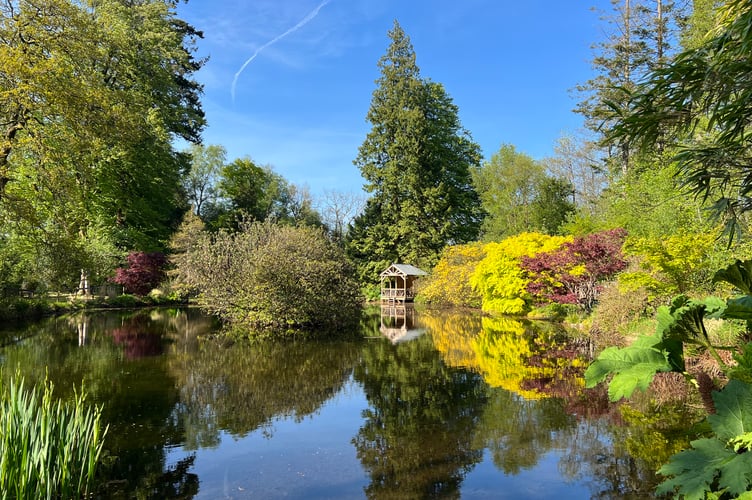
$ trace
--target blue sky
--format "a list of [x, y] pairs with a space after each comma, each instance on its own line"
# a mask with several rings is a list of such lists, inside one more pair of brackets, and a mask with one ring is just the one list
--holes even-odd
[[556, 139], [581, 127], [582, 118], [571, 111], [577, 103], [571, 89], [592, 77], [592, 44], [602, 39], [607, 28], [600, 19], [602, 12], [611, 12], [610, 0], [192, 0], [178, 6], [178, 15], [205, 33], [196, 54], [210, 59], [196, 77], [204, 86], [203, 106], [209, 123], [203, 135], [205, 144], [221, 144], [228, 150], [228, 160], [248, 156], [259, 164], [270, 165], [290, 182], [309, 187], [314, 196], [326, 190], [358, 192], [363, 184], [359, 171], [352, 162], [371, 125], [365, 119], [378, 75], [377, 62], [390, 43], [387, 34], [396, 18], [412, 41], [422, 76], [443, 84], [459, 109], [460, 120], [488, 158], [507, 142], [538, 160], [552, 155]]

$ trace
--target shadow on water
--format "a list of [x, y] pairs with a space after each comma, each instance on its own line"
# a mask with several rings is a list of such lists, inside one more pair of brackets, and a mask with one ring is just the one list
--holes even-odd
[[[225, 473], [237, 459], [248, 465], [231, 497], [285, 496], [289, 498], [498, 498], [501, 491], [508, 497], [623, 498], [649, 497], [656, 482], [656, 447], [670, 430], [657, 425], [625, 427], [620, 414], [601, 391], [584, 391], [581, 373], [587, 362], [556, 325], [486, 317], [471, 312], [420, 310], [407, 306], [372, 310], [361, 321], [361, 341], [262, 342], [228, 345], [208, 339], [219, 325], [196, 309], [163, 309], [129, 312], [81, 313], [20, 326], [2, 335], [15, 342], [0, 350], [0, 367], [5, 378], [17, 370], [32, 384], [49, 376], [59, 396], [67, 399], [83, 383], [91, 400], [103, 406], [104, 420], [110, 424], [103, 467], [103, 498], [212, 498], [227, 489]], [[317, 460], [302, 454], [304, 440], [320, 451], [336, 445], [323, 441], [326, 420], [335, 410], [337, 421], [350, 430], [332, 454], [338, 460], [307, 475], [293, 475], [279, 467], [260, 484], [252, 478], [254, 469], [266, 470], [263, 449], [276, 450], [278, 427], [305, 434], [282, 452], [291, 462]]]

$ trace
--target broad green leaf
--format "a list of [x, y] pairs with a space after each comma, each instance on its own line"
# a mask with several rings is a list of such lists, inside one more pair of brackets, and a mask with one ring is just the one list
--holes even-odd
[[688, 500], [705, 498], [705, 492], [709, 490], [724, 462], [736, 455], [726, 448], [722, 442], [717, 439], [706, 438], [691, 442], [692, 448], [681, 452], [671, 457], [670, 461], [659, 469], [660, 474], [672, 477], [660, 484], [656, 490], [658, 494], [675, 493]]
[[586, 387], [592, 387], [606, 379], [609, 374], [615, 375], [609, 385], [609, 397], [612, 401], [630, 397], [634, 390], [638, 388], [645, 390], [657, 372], [672, 371], [672, 367], [667, 358], [667, 354], [661, 349], [661, 342], [655, 337], [640, 337], [633, 345], [623, 348], [612, 347], [603, 351], [587, 370], [585, 374]]
[[657, 493], [674, 492], [686, 498], [705, 498], [705, 493], [711, 491], [723, 491], [735, 497], [747, 491], [752, 484], [752, 452], [748, 451], [752, 426], [752, 386], [736, 380], [731, 380], [722, 391], [713, 393], [716, 410], [716, 414], [708, 416], [708, 420], [716, 437], [697, 440], [691, 443], [692, 449], [683, 451], [673, 456], [670, 461], [659, 470], [662, 475], [672, 476], [658, 487]]
[[722, 270], [717, 271], [713, 278], [713, 282], [725, 282], [734, 286], [744, 293], [747, 294], [752, 294], [752, 260], [743, 261], [737, 260], [735, 263]]
[[704, 317], [719, 317], [725, 309], [726, 305], [723, 300], [716, 297], [709, 297], [703, 300], [691, 300], [682, 294], [674, 299], [670, 307], [660, 307], [657, 312], [657, 321], [656, 332], [662, 339], [669, 339], [706, 346], [710, 344], [703, 322]]
[[752, 431], [752, 386], [737, 380], [731, 380], [722, 391], [714, 392], [713, 397], [716, 410], [715, 414], [708, 416], [708, 420], [719, 439], [727, 441]]
[[752, 479], [752, 453], [748, 452], [736, 453], [731, 456], [729, 460], [725, 462], [721, 468], [721, 475], [719, 479], [719, 487], [726, 490], [734, 497], [736, 497], [750, 488], [750, 479]]
[[726, 309], [721, 316], [726, 319], [731, 319], [752, 320], [752, 295], [745, 295], [737, 297], [728, 300]]
[[728, 378], [738, 380], [748, 384], [752, 384], [752, 341], [743, 347], [741, 352], [734, 355], [734, 360], [736, 361], [737, 365], [730, 368], [727, 372]]

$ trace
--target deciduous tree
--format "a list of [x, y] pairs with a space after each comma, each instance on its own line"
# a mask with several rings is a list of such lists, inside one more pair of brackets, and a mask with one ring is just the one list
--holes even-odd
[[165, 275], [165, 267], [167, 260], [164, 254], [160, 252], [131, 252], [127, 258], [127, 267], [117, 268], [115, 277], [113, 281], [124, 286], [127, 292], [139, 295], [146, 295], [160, 284]]
[[[63, 254], [72, 265], [54, 269], [59, 284], [69, 283], [80, 269], [94, 271], [93, 262], [126, 248], [157, 249], [164, 243], [180, 214], [180, 173], [186, 166], [186, 159], [172, 149], [172, 140], [178, 137], [197, 142], [204, 120], [199, 101], [201, 86], [191, 78], [202, 64], [193, 57], [195, 39], [201, 36], [193, 27], [176, 17], [174, 1], [137, 0], [133, 1], [3, 0], [0, 4], [0, 210], [0, 225], [11, 241], [25, 240], [32, 251], [31, 262]], [[94, 241], [106, 244], [110, 248], [90, 244]], [[47, 264], [57, 267], [59, 263], [48, 260]]]
[[226, 150], [223, 146], [217, 145], [204, 146], [199, 144], [193, 144], [187, 151], [190, 156], [191, 165], [190, 170], [184, 180], [184, 188], [186, 192], [187, 200], [192, 206], [195, 214], [205, 218], [207, 209], [206, 205], [216, 201], [219, 176], [226, 162]]
[[473, 171], [473, 180], [482, 203], [483, 208], [487, 215], [483, 223], [483, 238], [487, 241], [496, 241], [522, 232], [538, 230], [531, 206], [536, 196], [538, 186], [545, 176], [545, 167], [526, 154], [518, 152], [513, 145], [505, 144], [488, 161], [484, 162], [480, 168]]

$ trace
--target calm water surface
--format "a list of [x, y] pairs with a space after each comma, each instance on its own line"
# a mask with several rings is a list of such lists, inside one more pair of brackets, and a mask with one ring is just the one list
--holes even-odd
[[102, 498], [320, 498], [325, 499], [500, 498], [648, 498], [657, 480], [653, 472], [671, 453], [669, 431], [657, 424], [627, 425], [618, 410], [606, 403], [602, 391], [583, 392], [582, 372], [585, 362], [554, 325], [486, 318], [470, 313], [377, 309], [363, 319], [359, 340], [225, 345], [210, 338], [219, 325], [196, 309], [85, 313], [23, 325], [0, 327], [0, 367], [5, 377], [18, 370], [32, 383], [49, 376], [61, 397], [68, 397], [83, 383], [91, 399], [102, 406], [108, 429]]

